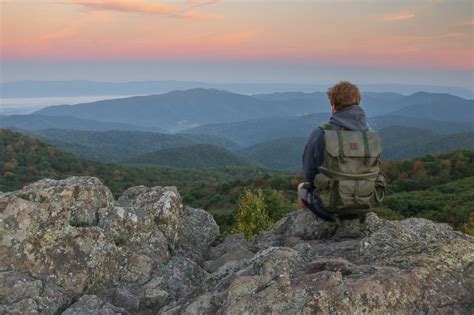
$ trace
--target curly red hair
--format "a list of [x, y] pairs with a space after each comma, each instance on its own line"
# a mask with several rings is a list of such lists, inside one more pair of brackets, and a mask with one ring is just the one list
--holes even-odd
[[357, 86], [347, 81], [342, 81], [328, 89], [327, 93], [329, 101], [333, 105], [336, 110], [339, 110], [349, 106], [355, 105], [359, 105], [361, 98], [361, 94]]

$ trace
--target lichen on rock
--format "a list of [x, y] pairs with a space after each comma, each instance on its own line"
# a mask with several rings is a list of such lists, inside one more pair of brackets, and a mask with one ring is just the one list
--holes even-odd
[[[110, 191], [95, 177], [71, 177], [63, 180], [42, 180], [24, 187], [22, 190], [0, 194], [0, 255], [0, 271], [4, 272], [0, 289], [0, 300], [2, 313], [13, 313], [21, 309], [28, 313], [53, 313], [77, 299], [76, 308], [83, 304], [101, 306], [96, 299], [80, 297], [94, 293], [109, 292], [111, 288], [129, 287], [128, 300], [135, 302], [134, 311], [146, 309], [152, 299], [167, 301], [168, 292], [148, 289], [155, 276], [156, 271], [166, 267], [178, 255], [199, 259], [219, 234], [218, 228], [211, 216], [203, 210], [188, 208], [184, 213], [179, 192], [173, 187], [157, 187], [149, 188], [141, 186], [128, 189], [118, 201], [114, 200]], [[30, 293], [22, 295], [8, 287], [12, 281], [12, 274], [25, 279]], [[43, 306], [45, 288], [56, 288], [63, 300]], [[198, 242], [192, 238], [197, 224], [207, 224], [207, 228], [201, 230], [202, 239]], [[125, 298], [116, 293], [108, 305]], [[199, 246], [189, 246], [189, 241]]]
[[246, 240], [241, 234], [222, 236], [212, 216], [207, 211], [183, 206], [178, 191], [173, 187], [150, 187], [141, 186], [129, 188], [118, 200], [114, 200], [109, 189], [94, 177], [72, 177], [62, 180], [41, 180], [14, 192], [0, 194], [0, 314], [98, 314], [255, 314], [362, 313], [383, 314], [390, 313], [471, 314], [474, 307], [474, 239], [451, 229], [448, 225], [415, 218], [398, 221], [385, 221], [370, 213], [362, 224], [359, 220], [344, 220], [340, 226], [316, 219], [310, 211], [300, 210], [290, 214], [251, 240]]

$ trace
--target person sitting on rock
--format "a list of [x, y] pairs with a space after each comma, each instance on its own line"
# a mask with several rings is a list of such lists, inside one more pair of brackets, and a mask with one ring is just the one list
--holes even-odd
[[381, 174], [379, 168], [381, 149], [381, 144], [377, 133], [369, 128], [364, 110], [359, 105], [362, 97], [357, 86], [346, 81], [342, 81], [328, 89], [327, 93], [332, 109], [332, 115], [328, 123], [322, 125], [314, 130], [309, 137], [302, 156], [303, 171], [306, 181], [298, 185], [298, 203], [303, 208], [307, 208], [319, 217], [326, 220], [338, 220], [338, 215], [358, 215], [368, 211], [383, 199], [385, 184], [384, 178]]

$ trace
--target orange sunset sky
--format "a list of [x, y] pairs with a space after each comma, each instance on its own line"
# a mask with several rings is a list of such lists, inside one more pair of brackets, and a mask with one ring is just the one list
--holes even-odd
[[26, 0], [1, 1], [1, 48], [2, 81], [29, 79], [79, 79], [121, 81], [159, 79], [169, 79], [223, 82], [291, 82], [324, 83], [341, 77], [358, 79], [368, 83], [405, 83], [438, 84], [472, 87], [474, 66], [473, 33], [473, 2], [458, 0], [421, 0], [415, 1], [365, 0], [341, 1], [335, 0], [279, 1], [201, 0], [177, 1], [157, 1], [147, 0], [125, 1], [68, 0], [60, 1]]

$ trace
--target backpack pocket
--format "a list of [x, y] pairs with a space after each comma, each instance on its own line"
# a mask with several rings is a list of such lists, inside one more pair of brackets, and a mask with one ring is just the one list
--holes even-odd
[[320, 173], [316, 175], [314, 182], [315, 190], [315, 194], [325, 208], [328, 209], [333, 208], [331, 203], [335, 198], [335, 190], [333, 189], [335, 185], [335, 181], [324, 174]]
[[339, 202], [336, 202], [336, 209], [369, 209], [373, 207], [374, 200], [375, 186], [375, 182], [372, 180], [361, 179], [359, 180], [354, 180], [339, 180], [337, 187], [338, 192]]
[[[324, 174], [320, 173], [315, 177], [314, 184], [317, 189], [315, 189], [315, 194], [325, 208], [330, 212], [343, 214], [362, 213], [374, 207], [378, 202], [376, 181], [372, 179], [350, 179], [338, 180], [332, 179]], [[383, 198], [383, 194], [379, 195], [384, 199]]]

